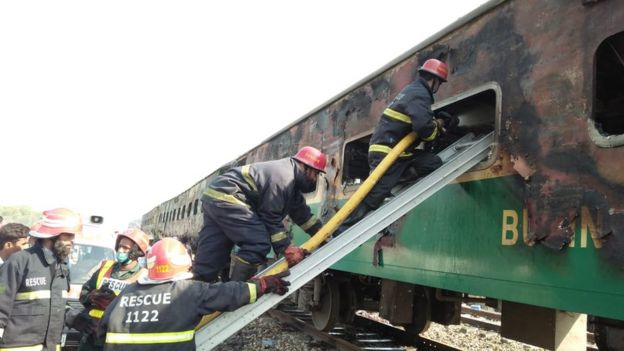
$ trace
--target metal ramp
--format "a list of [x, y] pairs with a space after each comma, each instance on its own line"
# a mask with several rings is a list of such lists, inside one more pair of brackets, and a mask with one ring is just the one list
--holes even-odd
[[[195, 339], [198, 350], [210, 350], [218, 345], [252, 321], [279, 303], [289, 295], [323, 272], [339, 260], [388, 226], [436, 192], [473, 167], [487, 157], [491, 146], [496, 140], [493, 132], [477, 140], [472, 134], [465, 136], [438, 154], [444, 162], [442, 166], [435, 171], [401, 192], [374, 212], [370, 213], [364, 218], [317, 250], [300, 263], [290, 269], [291, 274], [286, 280], [290, 281], [291, 285], [288, 293], [283, 296], [272, 294], [263, 295], [256, 303], [244, 306], [232, 312], [225, 312], [204, 326], [196, 332]], [[272, 266], [263, 271], [271, 270]]]

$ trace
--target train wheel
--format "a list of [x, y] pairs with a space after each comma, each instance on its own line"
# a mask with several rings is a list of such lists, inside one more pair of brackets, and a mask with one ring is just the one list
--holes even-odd
[[312, 320], [314, 325], [317, 330], [328, 331], [334, 328], [340, 312], [340, 291], [338, 282], [328, 277], [327, 278], [322, 286], [321, 295], [318, 307], [311, 311], [312, 313]]
[[431, 321], [431, 304], [430, 291], [428, 288], [420, 286], [414, 286], [415, 291], [414, 295], [413, 312], [412, 323], [404, 326], [406, 331], [414, 335], [420, 334], [428, 329]]
[[600, 351], [609, 351], [624, 350], [624, 329], [618, 327], [601, 324], [597, 324], [594, 331], [595, 337], [595, 341]]
[[339, 320], [347, 324], [353, 324], [356, 315], [355, 314], [358, 308], [358, 299], [356, 291], [351, 284], [347, 283], [341, 283], [340, 286], [340, 291], [341, 295], [340, 300], [340, 313]]

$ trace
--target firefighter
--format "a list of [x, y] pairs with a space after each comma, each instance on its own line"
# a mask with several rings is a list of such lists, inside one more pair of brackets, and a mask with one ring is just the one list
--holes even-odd
[[72, 325], [83, 332], [80, 344], [79, 351], [96, 350], [103, 350], [104, 340], [96, 336], [95, 329], [107, 306], [128, 284], [134, 283], [145, 270], [139, 264], [138, 259], [146, 254], [149, 244], [149, 239], [146, 233], [138, 229], [129, 229], [117, 235], [115, 246], [116, 256], [114, 261], [110, 260], [103, 261], [98, 269], [83, 286], [80, 296], [80, 302], [86, 307]]
[[108, 307], [102, 321], [101, 328], [106, 330], [104, 351], [122, 350], [126, 351], [141, 350], [195, 350], [194, 329], [204, 315], [217, 311], [231, 311], [241, 306], [255, 302], [257, 297], [270, 292], [284, 295], [288, 290], [289, 282], [282, 280], [280, 276], [270, 276], [254, 278], [249, 282], [231, 282], [212, 284], [189, 279], [193, 276], [190, 271], [191, 259], [184, 245], [172, 238], [166, 238], [156, 242], [147, 255], [148, 273], [140, 278], [136, 284], [129, 285]]
[[70, 286], [67, 258], [71, 252], [74, 236], [82, 232], [82, 223], [80, 215], [68, 209], [59, 208], [51, 210], [44, 211], [42, 220], [32, 227], [29, 234], [36, 240], [33, 246], [12, 255], [0, 269], [0, 350], [7, 351], [38, 350], [51, 351], [60, 349], [64, 324], [66, 299]]
[[457, 117], [444, 112], [434, 117], [431, 107], [434, 101], [434, 95], [438, 90], [442, 83], [446, 82], [448, 77], [448, 66], [442, 61], [435, 59], [427, 59], [419, 69], [419, 77], [403, 89], [394, 99], [384, 111], [375, 129], [369, 142], [368, 160], [370, 171], [374, 170], [377, 166], [396, 144], [412, 131], [417, 133], [418, 138], [411, 148], [408, 148], [380, 179], [363, 201], [337, 231], [334, 235], [337, 235], [364, 217], [369, 211], [377, 209], [390, 194], [392, 188], [407, 174], [411, 173], [410, 178], [415, 179], [430, 173], [442, 165], [441, 159], [435, 154], [416, 148], [422, 141], [427, 142], [433, 140], [448, 129], [455, 128], [459, 122]]
[[216, 281], [219, 273], [225, 267], [234, 244], [239, 247], [238, 253], [231, 255], [230, 280], [245, 281], [256, 273], [258, 266], [266, 262], [266, 257], [272, 247], [276, 254], [282, 254], [291, 266], [301, 261], [308, 252], [293, 245], [282, 221], [288, 215], [293, 222], [311, 236], [322, 227], [322, 222], [312, 214], [302, 194], [315, 191], [319, 173], [324, 172], [327, 160], [327, 156], [317, 149], [306, 145], [292, 157], [265, 162], [256, 163], [234, 168], [219, 176], [207, 187], [202, 198], [204, 224], [199, 234], [198, 246], [193, 269], [197, 279], [209, 282]]
[[18, 223], [8, 223], [0, 228], [0, 266], [7, 260], [9, 256], [21, 250], [28, 248], [29, 246], [28, 234], [30, 229], [25, 225]]

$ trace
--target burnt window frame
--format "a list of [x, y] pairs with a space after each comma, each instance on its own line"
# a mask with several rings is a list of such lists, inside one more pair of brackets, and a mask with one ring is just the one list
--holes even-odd
[[[599, 42], [595, 49], [592, 64], [592, 71], [591, 110], [588, 119], [588, 132], [591, 140], [598, 146], [604, 148], [610, 148], [624, 146], [624, 132], [620, 134], [601, 133], [601, 132], [596, 125], [598, 123], [596, 119], [598, 100], [598, 90], [601, 82], [599, 81], [600, 77], [599, 67], [600, 61], [599, 56], [599, 52], [608, 42], [612, 38], [617, 36], [619, 40], [624, 40], [624, 30], [610, 35]], [[620, 59], [624, 59], [624, 51], [619, 51]], [[618, 64], [624, 65], [624, 62]]]

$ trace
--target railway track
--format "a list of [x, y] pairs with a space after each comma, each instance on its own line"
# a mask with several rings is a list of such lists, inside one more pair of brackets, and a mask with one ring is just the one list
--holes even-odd
[[[300, 331], [341, 351], [404, 351], [412, 350], [425, 351], [431, 350], [446, 351], [457, 351], [461, 349], [416, 335], [412, 335], [401, 329], [360, 316], [356, 316], [352, 325], [348, 326], [338, 326], [328, 332], [319, 331], [313, 326], [310, 312], [298, 310], [295, 305], [283, 304], [277, 309], [270, 310], [269, 314], [274, 318]], [[500, 313], [480, 310], [474, 310], [467, 307], [462, 307], [461, 323], [485, 330], [496, 332], [500, 332]], [[587, 351], [597, 351], [593, 339], [593, 333], [588, 333], [588, 344]]]
[[342, 351], [396, 351], [411, 350], [426, 351], [430, 350], [447, 351], [460, 351], [457, 348], [432, 340], [415, 335], [410, 335], [401, 329], [373, 321], [360, 316], [356, 316], [352, 325], [348, 326], [338, 326], [328, 332], [319, 331], [313, 326], [311, 313], [299, 310], [291, 305], [283, 305], [278, 309], [269, 310], [269, 314], [274, 318], [293, 327], [294, 328], [311, 336], [315, 339], [326, 343]]

